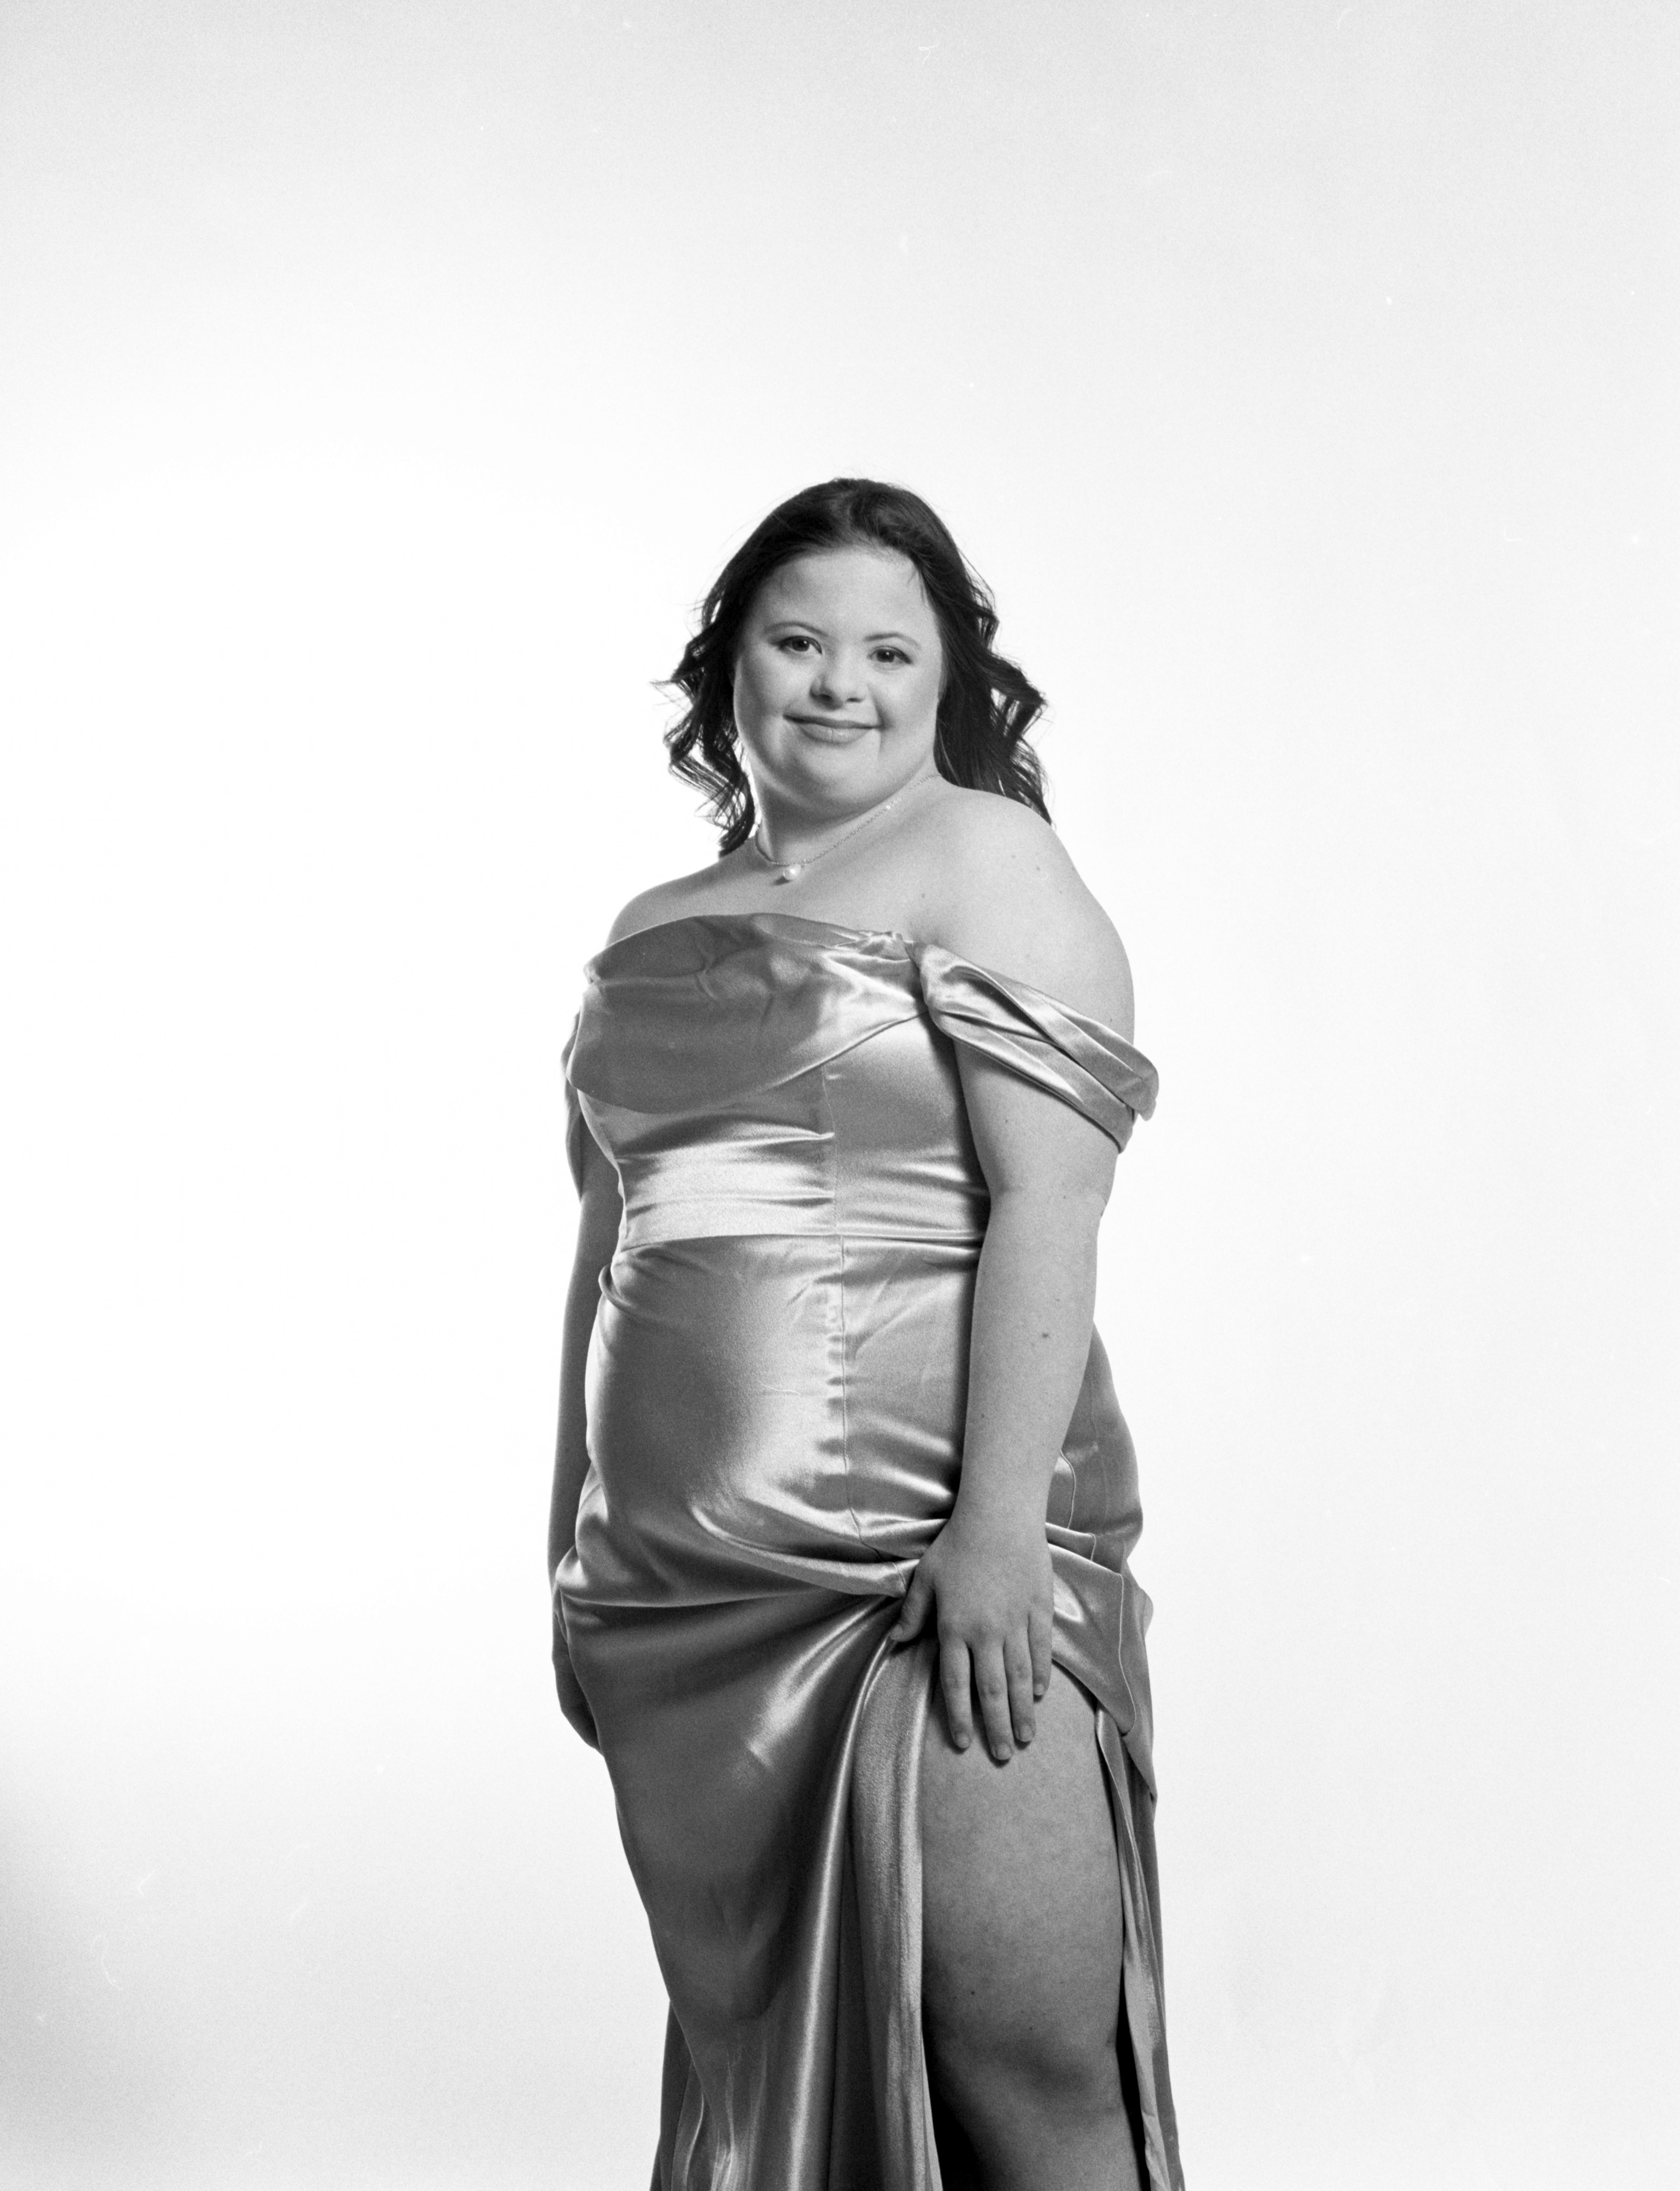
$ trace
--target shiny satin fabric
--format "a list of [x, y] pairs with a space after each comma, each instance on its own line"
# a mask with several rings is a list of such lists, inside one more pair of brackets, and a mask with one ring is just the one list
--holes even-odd
[[[590, 1465], [556, 1593], [576, 1672], [590, 1704], [671, 2003], [654, 2191], [941, 2191], [920, 2029], [920, 1759], [937, 1673], [931, 1642], [890, 1650], [885, 1640], [916, 1563], [949, 1515], [960, 1478], [971, 1297], [988, 1202], [962, 1107], [955, 1045], [968, 1044], [1091, 1118], [1120, 1146], [1154, 1102], [1154, 1070], [1129, 1044], [1039, 992], [904, 938], [775, 913], [681, 919], [624, 939], [594, 959], [567, 1065], [575, 1170], [581, 1119], [617, 1169], [625, 1214], [597, 1312], [586, 1378]], [[1110, 1791], [1125, 1918], [1121, 1993], [1151, 2191], [1182, 2185], [1165, 2050], [1145, 1633], [1150, 1607], [1126, 1565], [1141, 1527], [1135, 1457], [1096, 1338], [1049, 1494], [1056, 1659], [1086, 1690]]]

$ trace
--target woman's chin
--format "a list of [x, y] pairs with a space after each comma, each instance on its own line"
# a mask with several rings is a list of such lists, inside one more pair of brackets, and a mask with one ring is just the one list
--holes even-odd
[[890, 795], [894, 780], [877, 756], [857, 746], [846, 748], [812, 746], [789, 756], [789, 765], [778, 775], [777, 787], [789, 800], [828, 811], [848, 812]]

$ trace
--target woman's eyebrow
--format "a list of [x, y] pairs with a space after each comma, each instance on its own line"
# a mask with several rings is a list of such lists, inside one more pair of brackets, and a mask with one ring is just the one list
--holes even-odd
[[[772, 618], [763, 628], [767, 633], [795, 629], [826, 637], [830, 635], [827, 629], [813, 620], [797, 616]], [[910, 635], [895, 630], [866, 634], [864, 644], [874, 645], [890, 640], [914, 650], [923, 643]]]

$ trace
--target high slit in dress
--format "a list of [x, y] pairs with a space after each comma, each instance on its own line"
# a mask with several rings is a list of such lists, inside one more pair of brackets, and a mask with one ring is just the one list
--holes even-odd
[[[624, 1216], [595, 1321], [585, 1381], [589, 1464], [555, 1599], [612, 1782], [621, 1831], [670, 1999], [654, 2191], [941, 2191], [921, 2028], [920, 1764], [936, 1672], [931, 1641], [886, 1642], [914, 1567], [949, 1515], [960, 1479], [972, 1291], [988, 1205], [963, 1104], [955, 1051], [969, 1044], [1095, 1121], [1119, 1147], [1154, 1101], [1154, 1069], [1117, 1034], [1028, 986], [894, 934], [759, 913], [686, 917], [627, 936], [593, 959], [566, 1067], [574, 1174], [584, 1121], [618, 1175]], [[1054, 1566], [1054, 1658], [1088, 1693], [1111, 1801], [1123, 1901], [1122, 2069], [1152, 2191], [1182, 2187], [1165, 2045], [1144, 1595], [1126, 1565], [1141, 1527], [1134, 1453], [1096, 1336], [1050, 1488], [1045, 1525]]]

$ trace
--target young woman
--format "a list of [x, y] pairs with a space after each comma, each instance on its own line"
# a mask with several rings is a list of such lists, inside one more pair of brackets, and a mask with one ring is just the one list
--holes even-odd
[[604, 1756], [670, 1996], [658, 2191], [1171, 2191], [1181, 2183], [1164, 2042], [1143, 1596], [1125, 1562], [1141, 1526], [1133, 1453], [1092, 1323], [1097, 1225], [1134, 1118], [1153, 1108], [1155, 1073], [1131, 1044], [1133, 996], [1123, 948], [1049, 827], [1027, 733], [1040, 697], [995, 651], [993, 608], [935, 513], [904, 489], [840, 479], [797, 495], [763, 521], [718, 578], [675, 680], [691, 704], [669, 737], [676, 772], [706, 789], [723, 841], [715, 862], [634, 899], [592, 965], [567, 1070], [582, 1217], [567, 1319], [550, 1559], [561, 1709]]

